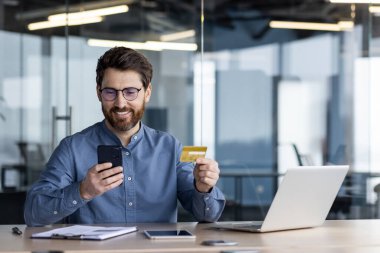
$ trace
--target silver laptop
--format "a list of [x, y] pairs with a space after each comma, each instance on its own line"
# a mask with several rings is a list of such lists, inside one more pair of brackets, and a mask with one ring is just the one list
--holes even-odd
[[302, 166], [288, 169], [280, 185], [266, 216], [264, 221], [236, 222], [217, 222], [214, 228], [235, 230], [253, 232], [267, 232], [314, 227], [319, 226], [323, 224], [336, 197], [339, 190], [348, 171], [349, 166]]

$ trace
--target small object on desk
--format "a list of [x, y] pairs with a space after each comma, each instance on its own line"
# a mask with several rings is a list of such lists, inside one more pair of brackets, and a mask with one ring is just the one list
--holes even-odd
[[257, 250], [222, 250], [221, 253], [259, 253], [259, 251]]
[[64, 253], [64, 251], [56, 250], [45, 250], [41, 251], [33, 251], [30, 253]]
[[149, 239], [194, 239], [197, 237], [194, 235], [190, 232], [186, 230], [145, 230], [144, 233]]
[[87, 240], [102, 240], [118, 236], [137, 231], [137, 226], [121, 227], [102, 227], [82, 225], [75, 225], [73, 226], [66, 227], [50, 230], [45, 232], [37, 233], [32, 234], [31, 238], [40, 238], [61, 239]]
[[206, 240], [201, 242], [202, 245], [211, 246], [233, 246], [238, 244], [238, 243], [233, 241], [217, 240]]
[[16, 235], [22, 235], [22, 231], [17, 227], [13, 227], [12, 229], [12, 233]]

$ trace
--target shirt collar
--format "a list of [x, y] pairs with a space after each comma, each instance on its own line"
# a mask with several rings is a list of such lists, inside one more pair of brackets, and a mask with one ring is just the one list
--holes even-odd
[[140, 120], [140, 128], [137, 133], [131, 136], [131, 140], [129, 144], [128, 143], [128, 148], [132, 148], [136, 146], [142, 139], [144, 134], [144, 132], [143, 128], [145, 128], [145, 126]]
[[[128, 145], [129, 148], [132, 148], [143, 138], [144, 132], [143, 128], [145, 128], [145, 126], [140, 120], [140, 128], [137, 133], [131, 136], [131, 140], [129, 144]], [[121, 145], [121, 142], [117, 136], [110, 130], [109, 130], [107, 126], [106, 127], [105, 118], [101, 123], [101, 127], [106, 134], [108, 136], [113, 140], [120, 145]]]

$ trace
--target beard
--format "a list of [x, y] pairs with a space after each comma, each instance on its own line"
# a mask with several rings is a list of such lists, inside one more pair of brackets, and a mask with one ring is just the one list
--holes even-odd
[[[123, 107], [124, 108], [114, 107], [107, 111], [102, 104], [102, 110], [105, 117], [105, 118], [114, 129], [121, 132], [128, 131], [137, 125], [142, 118], [144, 113], [145, 107], [145, 103], [143, 103], [141, 108], [135, 109]], [[129, 120], [125, 118], [121, 119], [116, 117], [115, 114], [118, 112], [129, 112], [130, 114]]]

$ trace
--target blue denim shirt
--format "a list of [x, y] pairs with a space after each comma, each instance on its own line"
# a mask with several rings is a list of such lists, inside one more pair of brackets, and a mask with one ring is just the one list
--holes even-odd
[[137, 134], [133, 135], [129, 144], [122, 148], [123, 160], [124, 182], [119, 186], [89, 201], [82, 199], [79, 192], [79, 186], [89, 169], [97, 163], [97, 145], [122, 145], [118, 137], [111, 132], [102, 121], [78, 133], [63, 139], [52, 155], [38, 181], [33, 184], [27, 195], [24, 212], [26, 224], [30, 226], [37, 226], [63, 222], [75, 224], [110, 223], [168, 222], [172, 223], [177, 221], [177, 198], [185, 209], [192, 213], [196, 220], [212, 222], [219, 218], [223, 210], [225, 202], [224, 194], [215, 186], [210, 193], [200, 193], [194, 188], [193, 163], [183, 163], [179, 161], [182, 146], [180, 142], [170, 134], [152, 129], [141, 123], [141, 127]]

